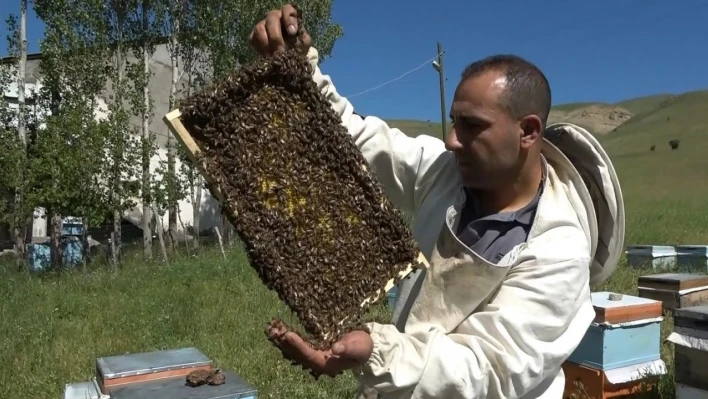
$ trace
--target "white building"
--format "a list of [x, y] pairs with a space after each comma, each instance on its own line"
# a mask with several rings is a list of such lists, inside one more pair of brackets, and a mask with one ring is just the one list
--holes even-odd
[[[151, 132], [155, 135], [158, 146], [158, 152], [151, 160], [151, 171], [156, 171], [160, 164], [161, 160], [166, 161], [167, 157], [166, 147], [168, 135], [171, 134], [162, 119], [165, 114], [169, 112], [168, 106], [172, 77], [170, 56], [166, 45], [160, 45], [153, 56], [150, 67], [153, 75], [149, 84], [150, 92], [154, 102], [154, 116], [150, 126]], [[220, 224], [220, 208], [218, 202], [204, 188], [200, 208], [200, 232], [207, 231]], [[41, 54], [29, 54], [26, 70], [25, 96], [30, 99], [32, 94], [41, 87], [42, 78], [39, 66]], [[177, 226], [178, 239], [184, 237], [183, 225], [188, 231], [193, 225], [193, 207], [189, 200], [179, 201], [179, 215]], [[125, 219], [128, 223], [140, 229], [142, 225], [142, 205], [138, 197], [136, 207], [126, 212]], [[13, 108], [17, 109], [18, 85], [14, 83], [8, 87], [3, 94], [6, 100]], [[107, 108], [104, 99], [99, 99], [99, 105], [95, 113], [96, 119], [107, 117]], [[35, 236], [46, 234], [46, 224], [39, 223], [33, 228]], [[130, 122], [141, 127], [141, 120], [137, 117], [133, 117]], [[168, 220], [163, 218], [163, 228], [167, 230]], [[10, 59], [0, 59], [0, 64], [7, 64]], [[180, 174], [180, 162], [178, 158], [176, 169]], [[182, 76], [182, 82], [186, 81], [188, 77]], [[41, 214], [41, 210], [37, 210], [36, 215]]]

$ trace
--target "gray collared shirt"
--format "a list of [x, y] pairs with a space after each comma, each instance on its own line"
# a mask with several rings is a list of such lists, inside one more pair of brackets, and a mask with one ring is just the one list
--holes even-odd
[[543, 178], [535, 197], [529, 204], [519, 210], [482, 216], [477, 199], [472, 191], [467, 190], [467, 200], [461, 213], [457, 231], [458, 238], [468, 247], [483, 258], [494, 264], [498, 263], [508, 252], [516, 246], [526, 241], [534, 220], [539, 200], [542, 193], [546, 176], [546, 163], [543, 159]]

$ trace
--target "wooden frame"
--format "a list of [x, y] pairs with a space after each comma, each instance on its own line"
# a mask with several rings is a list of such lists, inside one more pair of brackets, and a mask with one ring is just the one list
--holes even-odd
[[[181, 114], [180, 109], [175, 109], [164, 116], [163, 120], [171, 132], [186, 149], [190, 157], [195, 164], [206, 181], [212, 186], [212, 190], [216, 191], [214, 195], [221, 204], [224, 198], [213, 178], [208, 174], [207, 169], [204, 163], [198, 161], [198, 155], [201, 151], [198, 145], [184, 126], [180, 120]], [[381, 298], [385, 298], [387, 293], [394, 287], [395, 278], [389, 280], [379, 291], [363, 300], [360, 306], [363, 307], [368, 304], [374, 303]], [[403, 271], [399, 272], [398, 279], [405, 279], [413, 270], [414, 263], [410, 263]], [[430, 267], [429, 262], [421, 251], [418, 256], [417, 262], [426, 268]], [[344, 323], [349, 317], [345, 317], [340, 323]]]

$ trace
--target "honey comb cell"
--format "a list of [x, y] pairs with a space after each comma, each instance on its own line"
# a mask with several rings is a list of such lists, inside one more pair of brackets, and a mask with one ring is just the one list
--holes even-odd
[[[181, 102], [178, 120], [199, 149], [196, 159], [209, 183], [208, 187], [214, 196], [220, 199], [224, 213], [244, 243], [251, 264], [267, 287], [277, 292], [280, 298], [298, 317], [309, 336], [305, 337], [315, 348], [327, 347], [348, 331], [360, 327], [360, 319], [370, 304], [383, 297], [387, 283], [423, 266], [425, 262], [400, 211], [393, 206], [361, 153], [327, 100], [318, 90], [312, 78], [312, 69], [305, 55], [296, 49], [267, 58], [260, 58]], [[174, 133], [186, 144], [172, 125]]]

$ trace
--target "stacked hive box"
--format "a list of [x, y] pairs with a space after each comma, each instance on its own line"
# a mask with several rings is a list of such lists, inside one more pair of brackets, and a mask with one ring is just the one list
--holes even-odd
[[395, 285], [395, 286], [391, 288], [392, 289], [388, 291], [387, 296], [387, 301], [389, 308], [393, 309], [395, 306], [396, 301], [397, 297], [397, 285]]
[[661, 301], [665, 310], [673, 311], [677, 309], [708, 304], [708, 275], [668, 273], [663, 273], [638, 277], [638, 289], [640, 297]]
[[708, 246], [704, 245], [684, 245], [676, 247], [677, 257], [677, 264], [679, 268], [705, 273], [708, 269]]
[[64, 399], [106, 399], [159, 399], [192, 398], [208, 399], [225, 398], [256, 399], [257, 390], [245, 382], [238, 376], [227, 370], [221, 371], [225, 377], [224, 383], [220, 385], [206, 385], [191, 387], [185, 384], [186, 376], [196, 370], [214, 371], [213, 361], [196, 348], [183, 348], [179, 349], [97, 358], [96, 365], [96, 376], [92, 381], [66, 384]]
[[654, 269], [670, 269], [676, 267], [677, 261], [677, 250], [672, 246], [638, 245], [634, 246], [628, 246], [626, 252], [628, 265], [632, 267], [643, 267], [650, 266]]
[[580, 344], [563, 366], [566, 379], [564, 398], [570, 398], [578, 394], [580, 397], [602, 399], [630, 394], [649, 388], [654, 384], [657, 377], [665, 372], [665, 366], [660, 358], [662, 309], [661, 302], [643, 298], [606, 292], [598, 292], [592, 294], [596, 317]]
[[41, 272], [50, 268], [51, 266], [51, 245], [48, 237], [33, 237], [33, 242], [26, 245], [27, 260], [29, 265], [29, 270], [33, 272]]
[[81, 262], [83, 255], [83, 244], [82, 237], [84, 233], [84, 227], [82, 218], [71, 217], [67, 217], [62, 220], [62, 229], [61, 240], [63, 259], [64, 265], [68, 266], [77, 264]]
[[[60, 239], [61, 252], [63, 257], [63, 264], [67, 266], [75, 265], [81, 262], [83, 255], [83, 243], [82, 238], [84, 231], [83, 219], [72, 217], [67, 217], [62, 220]], [[47, 270], [51, 267], [51, 257], [52, 251], [51, 246], [50, 237], [46, 236], [37, 236], [34, 234], [46, 233], [46, 229], [40, 229], [36, 232], [33, 232], [32, 242], [27, 245], [27, 253], [30, 271], [39, 272]]]
[[676, 399], [708, 399], [708, 306], [703, 306], [689, 307], [682, 309], [676, 309], [674, 313], [674, 331], [668, 339], [675, 344], [675, 367]]

